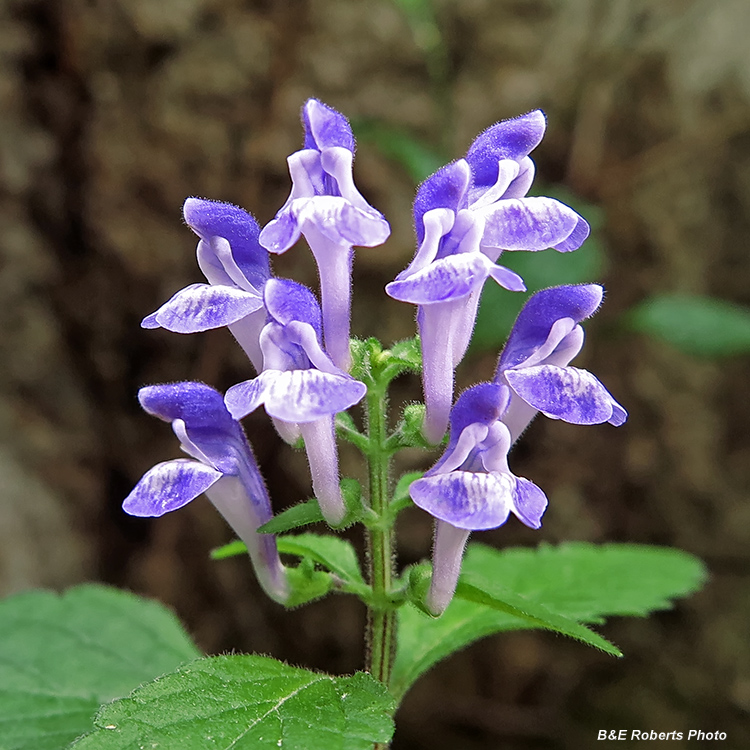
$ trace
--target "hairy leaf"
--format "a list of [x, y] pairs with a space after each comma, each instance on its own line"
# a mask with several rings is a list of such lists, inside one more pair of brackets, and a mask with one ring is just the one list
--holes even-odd
[[367, 674], [361, 673], [345, 677], [335, 677], [289, 666], [268, 657], [232, 655], [204, 658], [139, 688], [129, 697], [102, 707], [96, 718], [96, 730], [73, 745], [74, 750], [130, 750], [134, 748], [158, 748], [162, 750], [308, 750], [370, 750], [374, 742], [388, 742], [393, 732], [393, 700], [383, 685]]
[[[601, 623], [609, 616], [618, 615], [642, 616], [652, 611], [670, 608], [673, 600], [698, 590], [705, 580], [706, 572], [701, 562], [689, 554], [673, 549], [638, 545], [571, 543], [556, 547], [544, 546], [537, 549], [513, 549], [499, 551], [478, 543], [471, 543], [467, 550], [461, 581], [501, 600], [504, 592], [511, 592], [526, 601], [542, 604], [549, 611], [580, 622]], [[434, 620], [410, 605], [399, 610], [399, 645], [393, 673], [392, 692], [400, 698], [421, 674], [442, 659], [483, 637], [494, 633], [538, 627], [529, 621], [478, 602], [456, 598], [440, 618]]]
[[59, 750], [91, 728], [91, 723], [99, 704], [127, 694], [141, 684], [201, 656], [172, 613], [161, 605], [126, 592], [95, 585], [84, 585], [69, 590], [64, 595], [43, 591], [34, 591], [13, 596], [0, 603], [0, 746], [4, 750]]

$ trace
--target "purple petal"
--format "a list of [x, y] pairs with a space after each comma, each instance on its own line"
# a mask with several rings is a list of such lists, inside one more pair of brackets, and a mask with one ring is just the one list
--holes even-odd
[[501, 200], [480, 211], [486, 218], [485, 230], [482, 239], [482, 247], [510, 250], [538, 251], [558, 245], [568, 238], [577, 226], [580, 218], [577, 213], [567, 206], [551, 198], [536, 197], [528, 198]]
[[260, 245], [269, 252], [276, 254], [281, 254], [287, 250], [298, 241], [301, 233], [299, 224], [290, 209], [279, 211], [276, 217], [266, 225], [260, 233], [259, 238]]
[[479, 383], [469, 388], [460, 395], [452, 409], [450, 419], [451, 436], [450, 441], [451, 446], [455, 443], [465, 427], [475, 423], [487, 425], [500, 419], [508, 406], [510, 395], [509, 389], [505, 386], [495, 383]]
[[397, 300], [420, 305], [438, 303], [457, 299], [468, 296], [473, 291], [481, 287], [492, 271], [494, 265], [487, 257], [480, 253], [461, 253], [435, 261], [425, 268], [405, 279], [391, 282], [386, 287], [387, 294]]
[[533, 182], [535, 175], [535, 164], [528, 156], [519, 161], [519, 173], [511, 183], [502, 197], [505, 199], [516, 198], [522, 198], [526, 196]]
[[247, 482], [244, 476], [224, 476], [206, 492], [207, 496], [241, 540], [245, 543], [260, 584], [269, 596], [276, 601], [283, 603], [288, 599], [289, 587], [285, 569], [279, 558], [275, 535], [257, 533], [258, 526], [270, 520], [272, 515], [269, 499], [263, 481], [255, 466], [254, 473], [258, 478]]
[[283, 421], [300, 423], [313, 421], [345, 410], [361, 400], [366, 392], [366, 385], [347, 376], [330, 374], [311, 369], [286, 371], [266, 370], [254, 379], [234, 386], [227, 391], [225, 402], [231, 414], [239, 418], [249, 413], [262, 403], [269, 415]]
[[628, 419], [628, 414], [626, 410], [617, 402], [613, 401], [613, 412], [612, 417], [607, 421], [614, 426], [621, 426]]
[[462, 159], [443, 167], [423, 182], [418, 189], [413, 208], [414, 222], [418, 246], [424, 240], [424, 228], [422, 220], [425, 213], [436, 208], [447, 208], [456, 212], [465, 207], [467, 193], [471, 184], [471, 173], [467, 162]]
[[333, 416], [329, 416], [318, 420], [301, 424], [300, 429], [305, 442], [314, 493], [324, 517], [329, 524], [335, 526], [342, 522], [346, 514], [346, 508], [340, 487], [339, 477], [338, 456]]
[[179, 418], [184, 421], [188, 429], [210, 428], [219, 431], [234, 431], [238, 426], [225, 407], [221, 393], [209, 386], [198, 382], [187, 381], [177, 383], [147, 386], [140, 389], [138, 399], [145, 411], [169, 423]]
[[609, 421], [613, 417], [615, 401], [599, 380], [588, 371], [572, 367], [558, 367], [551, 365], [541, 365], [515, 370], [506, 370], [504, 374], [513, 390], [525, 401], [549, 417], [576, 424], [598, 424]]
[[141, 325], [145, 328], [153, 328], [162, 327], [173, 332], [184, 333], [199, 332], [232, 324], [261, 308], [264, 304], [259, 296], [233, 287], [201, 284], [193, 284], [178, 292], [157, 311], [143, 320]]
[[502, 287], [510, 291], [519, 292], [526, 291], [526, 287], [523, 279], [516, 273], [507, 267], [493, 264], [490, 268], [489, 275]]
[[433, 572], [429, 591], [425, 599], [425, 604], [431, 613], [436, 616], [440, 615], [447, 607], [453, 597], [459, 576], [465, 546], [469, 536], [469, 531], [457, 528], [448, 523], [441, 521], [436, 521], [433, 554]]
[[601, 303], [604, 291], [600, 285], [565, 285], [539, 291], [532, 295], [522, 309], [514, 325], [499, 361], [498, 372], [522, 363], [547, 341], [550, 331], [557, 320], [569, 318], [578, 323], [594, 314]]
[[422, 375], [426, 414], [422, 429], [424, 435], [428, 442], [435, 444], [440, 442], [447, 428], [453, 397], [453, 371], [465, 352], [463, 341], [469, 338], [474, 325], [476, 307], [470, 298], [448, 301], [438, 305], [427, 305], [418, 307], [417, 320], [419, 329], [423, 363]]
[[390, 235], [390, 224], [374, 209], [364, 210], [355, 206], [347, 199], [340, 196], [325, 195], [298, 199], [292, 202], [292, 210], [296, 215], [303, 234], [307, 233], [307, 228], [310, 224], [332, 242], [347, 246], [372, 247], [382, 244]]
[[577, 225], [568, 237], [561, 242], [553, 246], [558, 252], [570, 252], [579, 248], [590, 234], [590, 228], [588, 224], [583, 218], [579, 216]]
[[458, 471], [421, 478], [411, 484], [409, 490], [415, 504], [435, 517], [461, 529], [478, 530], [495, 528], [505, 523], [513, 504], [516, 481], [511, 474], [494, 473], [490, 474]]
[[305, 129], [305, 136], [304, 147], [308, 149], [320, 149], [337, 146], [346, 148], [353, 152], [355, 148], [355, 143], [350, 125], [347, 118], [334, 109], [316, 99], [310, 98], [302, 108], [301, 118]]
[[251, 214], [232, 204], [196, 198], [188, 198], [183, 205], [183, 215], [186, 222], [201, 239], [208, 242], [214, 237], [222, 237], [228, 241], [235, 261], [251, 284], [259, 289], [270, 276], [270, 268], [268, 256], [259, 243], [259, 225]]
[[545, 511], [548, 503], [545, 493], [534, 483], [522, 477], [516, 477], [516, 486], [514, 494], [514, 505], [513, 512], [523, 523], [533, 529], [541, 528], [541, 518]]
[[468, 201], [473, 211], [490, 205], [506, 197], [507, 192], [519, 173], [519, 163], [510, 159], [505, 159], [497, 162], [497, 176], [495, 184], [489, 187], [484, 186], [474, 187], [469, 191]]
[[475, 184], [489, 187], [496, 182], [498, 171], [497, 163], [502, 159], [522, 160], [542, 141], [546, 127], [546, 119], [541, 110], [535, 110], [524, 115], [497, 123], [486, 130], [475, 139], [468, 151], [466, 159], [471, 168]]
[[287, 325], [294, 321], [300, 321], [311, 325], [320, 338], [322, 327], [322, 319], [320, 306], [312, 291], [302, 284], [288, 279], [272, 278], [266, 284], [264, 288], [264, 304], [270, 316], [281, 325]]
[[123, 510], [130, 515], [142, 517], [158, 517], [184, 506], [207, 490], [224, 475], [220, 472], [197, 461], [178, 459], [158, 464], [146, 473], [123, 502]]

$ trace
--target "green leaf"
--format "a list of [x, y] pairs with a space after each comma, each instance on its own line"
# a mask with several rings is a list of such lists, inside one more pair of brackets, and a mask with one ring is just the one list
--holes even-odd
[[480, 585], [472, 585], [473, 576], [469, 575], [461, 577], [456, 590], [456, 597], [475, 602], [528, 621], [531, 627], [537, 627], [554, 631], [581, 641], [612, 655], [620, 657], [623, 653], [616, 647], [597, 633], [569, 618], [551, 612], [542, 604], [532, 601], [494, 585], [487, 586], [487, 580], [480, 580]]
[[162, 750], [316, 750], [371, 750], [374, 742], [388, 743], [393, 733], [393, 700], [383, 685], [366, 673], [345, 677], [334, 677], [289, 666], [267, 657], [232, 655], [202, 659], [139, 688], [129, 697], [102, 707], [96, 718], [96, 730], [71, 746], [76, 750], [132, 750], [136, 748], [158, 748]]
[[[699, 560], [679, 550], [636, 545], [570, 543], [556, 547], [544, 546], [537, 549], [513, 549], [499, 551], [478, 543], [470, 543], [464, 560], [462, 580], [474, 585], [481, 583], [482, 588], [491, 593], [501, 582], [504, 592], [512, 592], [525, 600], [542, 604], [549, 611], [580, 622], [602, 623], [606, 617], [616, 615], [645, 615], [649, 612], [672, 607], [672, 600], [698, 590], [706, 579], [705, 568]], [[483, 637], [495, 633], [534, 627], [529, 621], [476, 602], [455, 598], [441, 618], [430, 618], [409, 605], [399, 611], [399, 644], [393, 673], [392, 692], [400, 698], [419, 676], [441, 659]]]
[[100, 703], [126, 695], [139, 685], [201, 656], [171, 612], [159, 604], [126, 592], [95, 585], [84, 585], [69, 590], [62, 595], [45, 591], [35, 591], [16, 595], [0, 602], [0, 746], [4, 750], [59, 750], [91, 728], [91, 722]]
[[244, 542], [239, 540], [235, 540], [222, 546], [211, 550], [210, 554], [210, 558], [214, 560], [221, 560], [236, 556], [247, 554], [247, 548]]
[[360, 569], [358, 556], [351, 543], [337, 536], [306, 533], [305, 534], [282, 536], [277, 539], [278, 548], [280, 553], [309, 558], [329, 570], [347, 583], [357, 588], [364, 588], [366, 585]]
[[404, 369], [409, 369], [414, 372], [421, 373], [422, 365], [422, 360], [421, 345], [419, 336], [397, 342], [389, 349], [390, 353], [396, 362], [403, 365]]
[[406, 508], [413, 505], [409, 492], [409, 488], [412, 483], [423, 476], [425, 472], [418, 471], [414, 472], [409, 472], [401, 476], [397, 482], [389, 508], [391, 512], [394, 516]]
[[258, 528], [258, 532], [266, 534], [274, 534], [283, 533], [289, 530], [314, 523], [320, 522], [324, 520], [318, 503], [314, 497], [302, 503], [299, 503], [283, 511]]
[[674, 294], [651, 297], [625, 314], [625, 322], [630, 328], [670, 344], [684, 353], [705, 357], [723, 357], [750, 352], [750, 308], [734, 304], [718, 298]]

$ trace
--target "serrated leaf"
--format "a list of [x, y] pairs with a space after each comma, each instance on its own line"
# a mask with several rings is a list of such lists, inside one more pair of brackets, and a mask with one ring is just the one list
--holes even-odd
[[750, 352], [750, 308], [734, 304], [718, 298], [674, 294], [651, 297], [625, 314], [625, 322], [633, 329], [665, 342], [686, 353], [706, 357], [723, 357]]
[[350, 542], [342, 538], [330, 535], [307, 534], [281, 536], [277, 540], [279, 552], [283, 554], [289, 554], [301, 557], [308, 557], [337, 575], [346, 582], [358, 587], [362, 587], [366, 585], [360, 569], [358, 557]]
[[4, 750], [59, 750], [91, 728], [92, 720], [100, 703], [126, 695], [138, 685], [201, 656], [173, 614], [158, 603], [140, 598], [130, 593], [96, 585], [84, 585], [70, 589], [62, 595], [45, 591], [35, 591], [16, 595], [0, 602], [0, 746]]
[[96, 730], [71, 746], [76, 750], [126, 750], [157, 747], [161, 750], [313, 750], [370, 750], [374, 742], [388, 742], [393, 732], [393, 700], [383, 685], [369, 675], [361, 673], [346, 677], [334, 677], [289, 666], [268, 657], [233, 655], [202, 659], [139, 688], [129, 697], [102, 707], [96, 718]]
[[[522, 548], [499, 551], [478, 543], [470, 543], [463, 566], [465, 580], [480, 582], [489, 591], [500, 581], [503, 588], [531, 601], [539, 602], [550, 611], [580, 622], [602, 623], [606, 617], [616, 615], [644, 615], [650, 612], [671, 607], [673, 600], [698, 590], [706, 579], [705, 568], [699, 560], [679, 550], [636, 545], [571, 543], [556, 547], [543, 546], [535, 550]], [[475, 602], [455, 599], [439, 619], [430, 618], [409, 605], [399, 610], [399, 642], [392, 680], [392, 690], [397, 697], [402, 696], [419, 676], [443, 658], [490, 634], [533, 627], [528, 621]]]
[[573, 542], [557, 546], [543, 545], [536, 549], [517, 548], [501, 551], [479, 543], [470, 543], [463, 570], [475, 580], [482, 576], [487, 587], [500, 580], [503, 587], [542, 602], [551, 610], [583, 622], [601, 623], [609, 616], [619, 615], [644, 616], [654, 611], [672, 608], [673, 600], [699, 590], [707, 578], [706, 568], [700, 560], [681, 550], [656, 546], [629, 544], [594, 544], [582, 542]]

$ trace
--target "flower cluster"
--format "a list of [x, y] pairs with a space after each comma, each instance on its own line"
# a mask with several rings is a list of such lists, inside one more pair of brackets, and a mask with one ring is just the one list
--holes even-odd
[[[141, 324], [187, 334], [227, 326], [252, 362], [256, 375], [221, 394], [204, 384], [188, 382], [144, 387], [138, 395], [144, 410], [170, 423], [189, 458], [163, 462], [147, 472], [123, 504], [131, 515], [156, 516], [177, 509], [204, 492], [247, 546], [260, 583], [275, 601], [289, 602], [290, 584], [273, 536], [256, 531], [272, 514], [269, 497], [239, 420], [262, 405], [283, 439], [292, 444], [304, 440], [315, 494], [325, 521], [336, 528], [348, 520], [340, 485], [334, 417], [364, 399], [368, 387], [350, 375], [351, 276], [354, 246], [375, 247], [389, 237], [389, 224], [359, 193], [352, 178], [354, 139], [347, 119], [313, 98], [303, 106], [304, 147], [288, 158], [292, 186], [288, 201], [262, 230], [249, 212], [229, 204], [189, 197], [182, 208], [187, 225], [198, 235], [197, 259], [208, 284], [193, 284], [181, 290]], [[538, 528], [547, 503], [545, 493], [530, 480], [513, 475], [508, 465], [509, 449], [537, 413], [576, 424], [623, 423], [628, 415], [592, 374], [569, 365], [584, 344], [581, 323], [598, 309], [604, 293], [599, 285], [561, 286], [535, 293], [524, 306], [502, 352], [492, 381], [472, 386], [453, 403], [454, 371], [468, 348], [483, 284], [489, 277], [509, 291], [524, 291], [523, 279], [496, 262], [503, 251], [576, 250], [588, 236], [588, 225], [574, 210], [551, 198], [526, 196], [535, 175], [530, 153], [541, 141], [546, 125], [543, 113], [536, 111], [492, 126], [474, 141], [465, 157], [442, 168], [419, 187], [413, 209], [418, 249], [411, 264], [385, 288], [390, 297], [417, 305], [426, 411], [423, 432], [427, 442], [438, 445], [449, 427], [448, 447], [431, 469], [409, 487], [412, 500], [436, 519], [432, 582], [425, 604], [434, 615], [442, 612], [453, 597], [469, 532], [501, 526], [512, 513], [530, 528]], [[268, 254], [284, 253], [304, 236], [319, 268], [320, 298], [300, 283], [272, 276]]]

